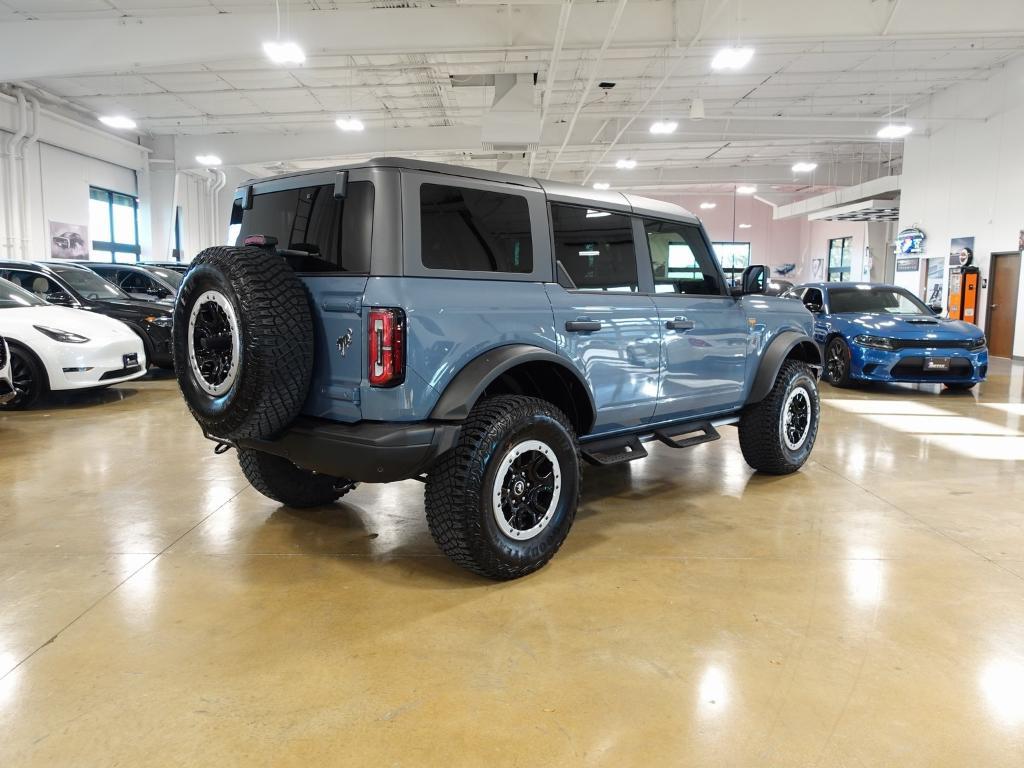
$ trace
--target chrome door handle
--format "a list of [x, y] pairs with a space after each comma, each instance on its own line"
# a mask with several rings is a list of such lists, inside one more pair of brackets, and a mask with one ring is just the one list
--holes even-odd
[[666, 322], [666, 328], [670, 330], [683, 331], [691, 330], [695, 328], [695, 322], [682, 317], [678, 317]]
[[564, 329], [568, 332], [593, 332], [602, 329], [602, 322], [580, 319], [572, 321], [566, 321]]

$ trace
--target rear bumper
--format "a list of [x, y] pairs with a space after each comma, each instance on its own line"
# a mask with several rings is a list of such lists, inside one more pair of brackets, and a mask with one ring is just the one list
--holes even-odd
[[236, 447], [256, 450], [283, 457], [302, 468], [359, 482], [388, 482], [413, 478], [425, 472], [438, 456], [454, 447], [459, 435], [460, 424], [433, 422], [363, 422], [347, 424], [301, 416], [282, 436], [274, 440], [239, 440]]

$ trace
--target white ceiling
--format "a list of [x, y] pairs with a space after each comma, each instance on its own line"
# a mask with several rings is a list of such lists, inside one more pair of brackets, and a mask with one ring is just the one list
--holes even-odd
[[[482, 151], [478, 128], [493, 99], [493, 86], [453, 86], [452, 78], [517, 72], [536, 73], [536, 105], [550, 85], [550, 99], [533, 173], [578, 182], [605, 179], [643, 189], [747, 180], [817, 186], [851, 183], [900, 165], [901, 145], [875, 140], [876, 128], [923, 99], [956, 83], [987, 79], [1005, 61], [1024, 52], [1024, 12], [1020, 0], [761, 0], [625, 0], [572, 2], [556, 69], [551, 67], [563, 4], [555, 0], [501, 6], [488, 0], [346, 2], [342, 0], [281, 1], [283, 34], [303, 44], [309, 57], [303, 66], [282, 69], [263, 58], [259, 43], [277, 34], [273, 0], [0, 0], [0, 49], [22, 54], [0, 64], [0, 78], [25, 82], [87, 114], [128, 114], [147, 136], [175, 135], [180, 163], [187, 166], [194, 151], [210, 151], [254, 172], [323, 165], [385, 152], [523, 171], [531, 159]], [[723, 45], [738, 40], [757, 49], [752, 63], [739, 73], [712, 72], [709, 60]], [[368, 127], [363, 135], [341, 134], [332, 127], [336, 116], [357, 115]], [[661, 117], [680, 121], [680, 130], [671, 137], [652, 137], [647, 127]], [[820, 167], [810, 179], [795, 179], [787, 168], [797, 160], [815, 160]], [[687, 120], [691, 100], [703, 98], [707, 120]], [[638, 160], [636, 171], [615, 171], [614, 162], [624, 156]], [[914, 125], [919, 133], [950, 116], [937, 115]], [[620, 3], [625, 3], [619, 25], [611, 27]], [[93, 43], [76, 50], [83, 35]], [[604, 91], [599, 81], [616, 83]]]

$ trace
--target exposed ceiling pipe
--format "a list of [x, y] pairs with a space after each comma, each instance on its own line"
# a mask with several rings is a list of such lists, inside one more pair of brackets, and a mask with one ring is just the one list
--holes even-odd
[[546, 178], [550, 179], [554, 169], [571, 136], [579, 115], [585, 104], [587, 97], [597, 78], [599, 69], [619, 24], [628, 0], [619, 0], [602, 45], [592, 66], [590, 76], [581, 94], [573, 115], [568, 126], [561, 146], [549, 166]]
[[599, 165], [639, 116], [643, 114], [683, 61], [691, 49], [700, 39], [708, 28], [728, 5], [731, 0], [721, 0], [715, 11], [709, 17], [703, 18], [700, 26], [687, 45], [680, 51], [675, 60], [668, 68], [664, 76], [650, 95], [635, 113], [625, 123], [592, 167], [583, 180], [583, 184], [587, 183]]
[[[542, 98], [541, 121], [541, 128], [542, 132], [547, 117], [557, 75], [557, 70], [574, 0], [568, 0], [562, 6], [560, 13], [559, 22], [548, 67], [544, 93]], [[536, 150], [532, 150], [530, 156], [527, 175], [532, 177], [536, 156]]]
[[20, 219], [18, 204], [19, 197], [17, 186], [18, 177], [17, 166], [17, 158], [21, 143], [27, 131], [27, 103], [23, 92], [19, 90], [16, 92], [18, 123], [15, 133], [10, 136], [6, 145], [6, 167], [4, 191], [5, 195], [6, 254], [7, 258], [16, 258], [20, 235], [18, 231], [18, 223]]
[[219, 211], [218, 198], [219, 192], [223, 189], [226, 184], [226, 175], [221, 169], [211, 169], [215, 181], [211, 184], [210, 189], [211, 198], [210, 203], [210, 244], [214, 245], [221, 243], [222, 238], [219, 225]]
[[39, 137], [40, 117], [40, 102], [35, 96], [29, 96], [27, 100], [32, 108], [31, 132], [24, 141], [20, 150], [21, 160], [21, 189], [20, 212], [21, 246], [22, 259], [27, 260], [31, 258], [31, 245], [32, 239], [29, 218], [29, 188], [28, 153], [37, 142]]

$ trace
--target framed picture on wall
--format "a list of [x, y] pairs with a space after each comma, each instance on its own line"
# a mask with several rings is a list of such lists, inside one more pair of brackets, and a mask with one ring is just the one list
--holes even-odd
[[71, 224], [50, 220], [49, 225], [49, 241], [50, 259], [64, 259], [87, 260], [89, 256], [89, 248], [88, 229], [86, 225]]
[[811, 281], [819, 282], [824, 280], [824, 259], [820, 258], [811, 260]]

